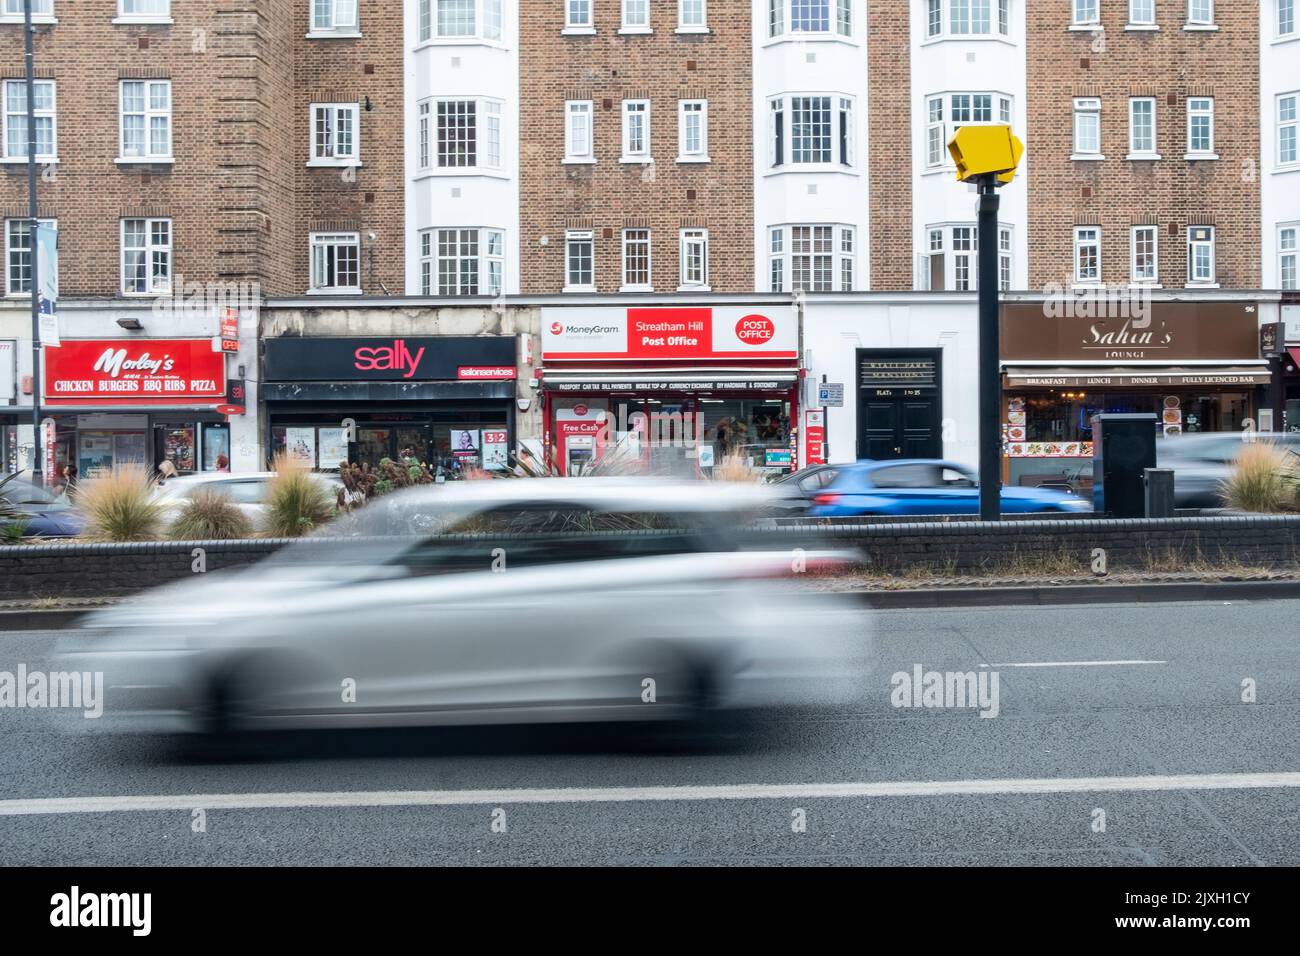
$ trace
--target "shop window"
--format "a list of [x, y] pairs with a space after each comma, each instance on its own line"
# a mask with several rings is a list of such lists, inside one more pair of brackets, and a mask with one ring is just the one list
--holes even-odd
[[728, 457], [738, 457], [754, 468], [776, 473], [789, 471], [790, 403], [783, 399], [721, 399], [703, 398], [698, 401], [697, 413], [701, 419], [700, 428], [703, 433], [703, 443], [713, 448], [715, 464]]
[[310, 250], [310, 292], [336, 292], [361, 293], [359, 264], [360, 260], [360, 241], [358, 233], [312, 233], [309, 238]]

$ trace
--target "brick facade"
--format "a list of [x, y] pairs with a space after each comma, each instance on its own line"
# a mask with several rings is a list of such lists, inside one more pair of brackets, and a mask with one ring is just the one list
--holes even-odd
[[[60, 221], [60, 295], [70, 298], [120, 295], [121, 282], [119, 221], [126, 216], [169, 217], [172, 221], [172, 277], [189, 281], [257, 281], [265, 294], [300, 294], [307, 286], [307, 232], [318, 222], [343, 223], [364, 234], [372, 229], [378, 236], [375, 277], [395, 293], [402, 290], [402, 12], [363, 5], [361, 40], [306, 40], [311, 5], [292, 0], [269, 0], [243, 6], [217, 1], [172, 4], [173, 25], [111, 24], [111, 9], [55, 0], [56, 25], [37, 25], [35, 40], [37, 77], [56, 81], [58, 164], [43, 167], [39, 187], [40, 214]], [[119, 79], [168, 78], [172, 85], [172, 164], [119, 164]], [[355, 102], [370, 97], [374, 110], [361, 113], [361, 167], [348, 183], [334, 170], [308, 170], [308, 102], [326, 93]], [[27, 216], [26, 165], [6, 163], [0, 176], [0, 209], [6, 219]], [[0, 73], [6, 80], [23, 77], [22, 25], [0, 24]], [[370, 292], [367, 256], [363, 245], [362, 279]]]
[[[1102, 32], [1071, 31], [1069, 3], [1027, 3], [1028, 111], [1027, 149], [1030, 196], [1030, 288], [1073, 280], [1073, 227], [1080, 225], [1102, 226], [1102, 283], [1119, 284], [1130, 281], [1130, 226], [1159, 225], [1158, 281], [1168, 289], [1187, 284], [1187, 226], [1214, 225], [1218, 283], [1225, 288], [1253, 289], [1260, 284], [1259, 119], [1259, 13], [1256, 3], [1215, 3], [1216, 31], [1185, 30], [1186, 3], [1156, 3], [1159, 31], [1126, 31], [1128, 4], [1101, 2]], [[1074, 97], [1100, 97], [1102, 161], [1072, 161]], [[1218, 160], [1187, 161], [1187, 98], [1212, 95], [1215, 101], [1214, 142]], [[1126, 161], [1129, 150], [1129, 97], [1155, 97], [1158, 161]]]
[[911, 24], [908, 0], [875, 0], [867, 5], [869, 161], [868, 173], [870, 204], [870, 288], [875, 291], [904, 291], [913, 289], [912, 182], [908, 172], [912, 167], [910, 31]]
[[[709, 3], [707, 35], [677, 34], [677, 3], [652, 3], [650, 35], [619, 35], [621, 0], [594, 0], [595, 36], [563, 36], [564, 5], [550, 0], [520, 0], [521, 251], [521, 292], [558, 293], [564, 284], [564, 239], [566, 228], [594, 229], [595, 282], [598, 292], [618, 292], [621, 282], [621, 230], [648, 227], [652, 234], [652, 281], [656, 292], [676, 291], [680, 276], [678, 237], [681, 228], [706, 228], [709, 236], [709, 283], [714, 292], [753, 290], [753, 197], [751, 139], [751, 13], [749, 3]], [[678, 99], [707, 99], [709, 164], [678, 164]], [[593, 100], [595, 165], [564, 165], [565, 133], [564, 103], [571, 98]], [[652, 166], [621, 163], [622, 99], [650, 99]]]

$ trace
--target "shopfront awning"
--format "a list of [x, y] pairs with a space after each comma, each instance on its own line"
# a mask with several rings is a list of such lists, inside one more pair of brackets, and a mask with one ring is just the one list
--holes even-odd
[[481, 400], [511, 400], [515, 398], [516, 384], [514, 380], [501, 381], [337, 382], [264, 382], [260, 384], [260, 399], [270, 402], [371, 402]]
[[1252, 387], [1269, 384], [1272, 376], [1266, 365], [1120, 367], [1091, 368], [1064, 366], [1007, 366], [1003, 368], [1008, 389], [1047, 387], [1120, 388], [1160, 387], [1165, 388], [1217, 388]]
[[732, 368], [652, 369], [623, 367], [544, 372], [543, 382], [546, 389], [557, 392], [636, 392], [677, 391], [682, 392], [787, 390], [799, 381], [798, 369], [746, 368]]

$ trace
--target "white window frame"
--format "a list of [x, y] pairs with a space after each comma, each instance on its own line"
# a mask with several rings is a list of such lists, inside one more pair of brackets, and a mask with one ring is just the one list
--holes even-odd
[[923, 11], [925, 35], [922, 42], [936, 42], [950, 39], [969, 40], [1005, 40], [1009, 37], [1011, 20], [1010, 0], [979, 0], [982, 7], [988, 10], [989, 31], [973, 32], [971, 28], [983, 20], [975, 16], [975, 0], [964, 0], [966, 13], [965, 22], [967, 29], [963, 31], [956, 29], [959, 22], [952, 0], [927, 0]]
[[[506, 280], [505, 245], [505, 230], [497, 227], [453, 226], [440, 226], [420, 230], [421, 295], [443, 298], [474, 297], [495, 297], [504, 294]], [[467, 237], [461, 234], [472, 234], [474, 271], [472, 289], [467, 285], [462, 288], [463, 273], [459, 264], [467, 258], [460, 247]], [[451, 269], [452, 286], [451, 291], [444, 290], [441, 265], [444, 261], [456, 264]], [[444, 255], [443, 233], [448, 233], [452, 245], [450, 255]], [[499, 251], [493, 252], [494, 243]]]
[[[566, 230], [564, 252], [564, 281], [562, 293], [591, 293], [596, 291], [595, 272], [595, 231], [591, 229], [585, 230]], [[586, 243], [589, 251], [589, 277], [591, 281], [586, 283], [572, 283], [573, 272], [571, 266], [573, 259], [573, 247], [574, 243]]]
[[[928, 171], [946, 170], [954, 166], [946, 145], [960, 126], [1008, 125], [1014, 114], [1014, 98], [997, 90], [981, 90], [961, 90], [938, 92], [927, 95], [923, 102], [925, 121], [925, 166]], [[976, 97], [989, 97], [989, 120], [964, 120], [958, 123], [954, 117], [958, 111], [955, 102], [957, 97], [969, 97], [969, 105], [962, 108], [974, 112]], [[933, 144], [939, 145], [937, 154], [930, 149]], [[937, 115], [935, 111], [936, 103], [940, 106]]]
[[[710, 163], [708, 148], [708, 101], [701, 99], [684, 99], [678, 101], [678, 163]], [[691, 115], [699, 115], [699, 144], [697, 149], [688, 151], [688, 120]]]
[[[1159, 287], [1160, 283], [1159, 260], [1159, 242], [1160, 226], [1152, 224], [1143, 224], [1130, 227], [1130, 284], [1137, 286]], [[1151, 276], [1146, 276], [1139, 275], [1138, 264], [1138, 241], [1139, 233], [1150, 233], [1151, 241]]]
[[[565, 9], [565, 23], [561, 33], [572, 35], [590, 35], [596, 32], [594, 24], [594, 6], [595, 0], [563, 0]], [[576, 18], [574, 14], [585, 10], [585, 17], [581, 19]]]
[[505, 25], [503, 4], [506, 0], [471, 0], [473, 11], [473, 29], [469, 32], [452, 32], [442, 33], [438, 13], [439, 4], [443, 2], [454, 3], [458, 0], [417, 0], [417, 44], [494, 44], [503, 42]]
[[[635, 227], [623, 229], [621, 233], [621, 281], [620, 292], [654, 292], [653, 279], [653, 233], [649, 228]], [[638, 237], [634, 240], [630, 234], [644, 234], [646, 257], [645, 278], [647, 282], [641, 283], [629, 282], [628, 265], [629, 245], [634, 241], [639, 244], [642, 240]]]
[[[768, 228], [768, 292], [794, 292], [796, 258], [808, 260], [806, 274], [814, 280], [819, 272], [824, 272], [830, 283], [821, 288], [811, 288], [804, 291], [829, 292], [853, 291], [858, 281], [856, 227], [846, 223], [802, 222], [776, 225]], [[796, 251], [796, 230], [808, 230], [807, 241], [810, 246], [807, 251]], [[818, 248], [816, 243], [828, 242], [826, 248]], [[782, 277], [779, 285], [775, 280], [778, 271]], [[825, 237], [818, 235], [817, 230], [826, 230]], [[823, 264], [818, 264], [817, 259], [828, 260]], [[845, 288], [847, 278], [849, 287]]]
[[[1196, 225], [1189, 225], [1186, 231], [1188, 264], [1187, 273], [1187, 287], [1217, 287], [1216, 237], [1217, 231], [1214, 226]], [[1196, 267], [1196, 251], [1200, 248], [1207, 248], [1209, 252], [1209, 276], [1203, 277], [1194, 275]], [[1200, 238], [1199, 234], [1208, 233], [1208, 238]]]
[[1158, 30], [1156, 0], [1129, 0], [1129, 8], [1127, 28], [1141, 30]]
[[[173, 150], [173, 129], [172, 110], [174, 102], [171, 79], [156, 79], [134, 80], [123, 79], [119, 81], [119, 150], [118, 163], [170, 163], [174, 161]], [[125, 87], [129, 84], [141, 84], [144, 88], [144, 112], [132, 111], [131, 115], [143, 116], [143, 136], [146, 152], [142, 155], [128, 155], [126, 151], [126, 132]], [[166, 118], [167, 150], [165, 154], [152, 152], [152, 121], [156, 118]], [[167, 107], [163, 109], [151, 107], [152, 89], [156, 85], [164, 85], [167, 91]]]
[[[309, 284], [308, 293], [313, 294], [360, 294], [362, 290], [362, 253], [359, 233], [355, 232], [311, 232], [309, 236]], [[350, 247], [356, 249], [356, 285], [325, 285], [322, 280], [326, 277], [318, 271], [317, 249], [327, 250], [332, 248], [338, 249]]]
[[[675, 32], [681, 34], [703, 34], [709, 32], [708, 21], [707, 0], [678, 0], [678, 24]], [[699, 21], [693, 23], [687, 21], [688, 4], [691, 10], [698, 8], [699, 12]]]
[[[1158, 105], [1156, 97], [1129, 97], [1129, 149], [1126, 159], [1133, 160], [1157, 160], [1161, 158], [1158, 148]], [[1150, 139], [1149, 148], [1140, 148], [1137, 138], [1136, 108], [1139, 103], [1150, 105]]]
[[[26, 217], [10, 217], [3, 220], [4, 234], [3, 240], [4, 248], [4, 269], [5, 273], [4, 296], [29, 299], [31, 294], [30, 285], [25, 289], [20, 287], [21, 280], [14, 270], [13, 253], [25, 251], [16, 249], [12, 241], [14, 227], [18, 224], [30, 224], [30, 219]], [[26, 248], [28, 270], [30, 274], [33, 234], [29, 227], [27, 231], [29, 244]], [[38, 224], [57, 228], [57, 219], [43, 219], [38, 219]]]
[[146, 6], [152, 3], [161, 4], [163, 9], [159, 11], [139, 12], [128, 12], [127, 8], [131, 0], [117, 0], [117, 11], [116, 16], [112, 22], [116, 24], [135, 24], [139, 23], [170, 24], [174, 22], [171, 13], [171, 5], [170, 0], [137, 0]]
[[[171, 279], [175, 273], [174, 262], [174, 223], [170, 217], [124, 217], [119, 220], [119, 288], [122, 295], [128, 297], [149, 297], [168, 294], [171, 287]], [[146, 290], [128, 289], [127, 251], [142, 251], [144, 256]], [[128, 247], [126, 242], [127, 222], [143, 222], [144, 245]], [[164, 280], [155, 280], [152, 268], [155, 254], [160, 252], [166, 255], [166, 275]], [[163, 244], [154, 242], [155, 224], [167, 223], [167, 242]]]
[[[360, 103], [310, 103], [309, 112], [309, 159], [306, 165], [310, 167], [360, 167]], [[319, 118], [323, 112], [327, 116], [329, 124], [329, 153], [322, 153], [317, 134]], [[350, 149], [347, 153], [337, 152], [340, 138], [340, 122], [344, 116], [350, 117]]]
[[[807, 170], [844, 171], [857, 169], [857, 147], [856, 98], [850, 94], [832, 91], [785, 93], [769, 99], [768, 169], [773, 170]], [[794, 99], [826, 99], [828, 116], [827, 144], [828, 160], [794, 161]], [[842, 161], [842, 147], [846, 143], [848, 163]], [[778, 116], [781, 129], [779, 144], [777, 131]], [[781, 154], [777, 163], [776, 151], [779, 145]], [[846, 119], [849, 128], [845, 131]]]
[[[1071, 160], [1096, 161], [1105, 159], [1102, 149], [1102, 102], [1100, 98], [1092, 97], [1073, 98], [1073, 135]], [[1082, 132], [1087, 123], [1091, 123], [1091, 131], [1094, 141], [1091, 148], [1083, 140]]]
[[[596, 162], [594, 151], [594, 104], [592, 100], [570, 100], [565, 102], [564, 119], [564, 130], [565, 152], [563, 162], [569, 164], [590, 164]], [[584, 132], [586, 143], [586, 150], [575, 149], [574, 120], [578, 116], [585, 117]]]
[[[978, 251], [979, 245], [979, 229], [976, 221], [929, 224], [924, 228], [923, 235], [925, 250], [920, 256], [917, 287], [924, 291], [946, 291], [969, 292], [978, 291], [979, 271]], [[1014, 229], [1010, 224], [998, 223], [998, 291], [1010, 291], [1014, 278]], [[943, 271], [942, 287], [935, 288], [933, 284], [933, 261], [934, 256], [940, 257]], [[958, 248], [958, 229], [962, 234], [963, 248]]]
[[[1, 0], [0, 5], [0, 23], [24, 23], [24, 7], [23, 0]], [[49, 24], [57, 22], [54, 16], [53, 7], [53, 0], [32, 0], [32, 15], [33, 23]]]
[[[1103, 237], [1101, 227], [1096, 225], [1074, 226], [1073, 231], [1073, 261], [1072, 270], [1074, 286], [1091, 286], [1100, 285], [1102, 281], [1102, 245]], [[1080, 253], [1088, 244], [1095, 247], [1093, 254], [1096, 263], [1094, 276], [1085, 275], [1080, 266]], [[1083, 233], [1093, 233], [1092, 238], [1086, 239]]]
[[[1300, 90], [1281, 94], [1276, 97], [1275, 117], [1276, 140], [1275, 163], [1279, 169], [1292, 169], [1300, 166]], [[1288, 130], [1290, 134], [1290, 146], [1292, 155], [1288, 159], [1283, 152], [1283, 141]], [[1283, 104], [1290, 100], [1290, 118], [1283, 120]]]
[[[1187, 149], [1185, 160], [1211, 160], [1219, 158], [1215, 150], [1215, 98], [1198, 96], [1186, 98], [1186, 141]], [[1208, 147], [1201, 149], [1194, 148], [1192, 128], [1194, 119], [1208, 116]], [[1203, 106], [1193, 107], [1193, 103], [1200, 104], [1209, 103], [1208, 108]]]
[[[430, 132], [430, 165], [426, 172], [432, 175], [450, 176], [477, 175], [501, 175], [504, 169], [505, 155], [503, 104], [501, 100], [487, 97], [457, 96], [444, 96], [429, 98]], [[444, 112], [443, 107], [453, 104], [473, 104], [473, 123], [462, 128], [472, 132], [473, 162], [461, 165], [443, 164], [441, 119], [458, 117], [459, 113]], [[451, 143], [463, 147], [470, 141], [466, 139]], [[449, 159], [455, 155], [453, 151], [446, 154]], [[446, 127], [461, 130], [462, 126]], [[495, 124], [495, 140], [492, 134]]]
[[[709, 233], [707, 229], [697, 228], [684, 228], [679, 231], [679, 292], [704, 292], [711, 291], [709, 276]], [[696, 279], [690, 276], [688, 266], [692, 256], [692, 247], [699, 250], [700, 274]]]
[[[1297, 13], [1297, 5], [1296, 0], [1278, 0], [1277, 14], [1274, 18], [1274, 28], [1277, 39], [1291, 39], [1300, 35], [1300, 17]], [[1287, 4], [1285, 11], [1289, 18], [1289, 29], [1284, 29], [1284, 25], [1287, 21], [1283, 21], [1284, 8], [1283, 3]]]
[[805, 0], [767, 0], [767, 36], [770, 41], [783, 38], [796, 39], [824, 39], [853, 42], [856, 28], [853, 0], [824, 0], [827, 13], [825, 30], [796, 29], [793, 4]]
[[[622, 128], [622, 148], [620, 160], [622, 163], [645, 164], [652, 162], [651, 129], [651, 101], [647, 99], [624, 99], [621, 106]], [[641, 143], [639, 149], [633, 149], [632, 116], [641, 116]]]
[[[620, 26], [618, 33], [626, 35], [630, 34], [647, 35], [653, 32], [651, 24], [651, 0], [620, 0]], [[643, 19], [638, 20], [633, 11], [644, 11]]]
[[[9, 149], [11, 126], [14, 122], [22, 122], [21, 135], [26, 141], [29, 109], [19, 113], [9, 113], [9, 94], [11, 86], [21, 89], [26, 99], [26, 87], [24, 79], [5, 79], [0, 86], [0, 151], [0, 160], [7, 162], [26, 162], [28, 158], [27, 150], [11, 153]], [[57, 163], [58, 148], [57, 85], [55, 80], [39, 79], [34, 81], [34, 87], [49, 87], [51, 107], [34, 109], [37, 120], [50, 119], [52, 150], [48, 153], [36, 152], [36, 162], [44, 164]], [[39, 147], [40, 139], [39, 133], [36, 140]]]
[[[1300, 221], [1277, 224], [1278, 287], [1283, 290], [1300, 290]], [[1289, 245], [1285, 244], [1285, 235], [1290, 232]], [[1288, 269], [1290, 273], [1289, 281], [1287, 277]]]
[[359, 22], [359, 0], [308, 0], [310, 25], [306, 38], [314, 39], [356, 38], [361, 36]]
[[[1183, 29], [1190, 30], [1218, 30], [1215, 21], [1214, 0], [1187, 0], [1186, 9], [1186, 22]], [[1199, 16], [1196, 10], [1203, 5], [1209, 11], [1205, 14]]]
[[420, 101], [417, 105], [417, 167], [421, 172], [431, 169], [432, 129], [432, 101], [427, 99]]
[[1100, 27], [1100, 0], [1072, 0], [1071, 9], [1071, 26], [1092, 29]]

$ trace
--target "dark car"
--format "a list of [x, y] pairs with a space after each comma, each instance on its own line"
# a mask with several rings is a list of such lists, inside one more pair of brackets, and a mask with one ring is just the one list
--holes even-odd
[[82, 533], [86, 524], [85, 516], [65, 494], [56, 494], [54, 490], [34, 483], [21, 472], [0, 480], [0, 528], [17, 524], [23, 527], [23, 537], [70, 537]]
[[788, 517], [800, 517], [810, 513], [814, 497], [826, 487], [839, 473], [840, 465], [820, 464], [806, 467], [776, 479], [772, 484], [779, 495], [780, 506], [776, 509], [780, 515]]
[[[816, 517], [846, 517], [870, 515], [943, 515], [977, 514], [979, 510], [979, 492], [976, 474], [964, 465], [942, 460], [912, 459], [908, 460], [867, 461], [838, 466], [839, 472], [827, 486], [813, 497], [812, 515]], [[1003, 487], [1001, 494], [1002, 513], [1061, 512], [1085, 512], [1093, 509], [1087, 500], [1064, 492], [1039, 488]]]

